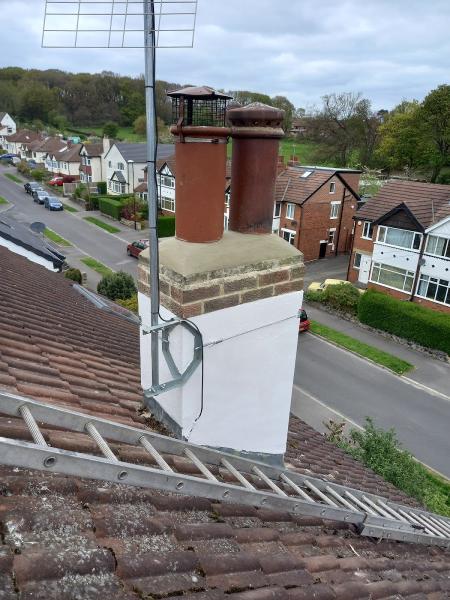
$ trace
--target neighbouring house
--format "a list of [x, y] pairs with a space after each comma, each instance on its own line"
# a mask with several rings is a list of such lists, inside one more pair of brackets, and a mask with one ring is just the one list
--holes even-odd
[[50, 155], [56, 154], [67, 147], [67, 142], [60, 137], [54, 137], [50, 136], [42, 140], [35, 140], [26, 144], [27, 154], [27, 159], [35, 161], [38, 165], [44, 165], [45, 167], [47, 156]]
[[17, 154], [21, 158], [25, 160], [27, 157], [27, 145], [32, 142], [37, 141], [41, 141], [44, 139], [42, 134], [28, 129], [22, 129], [5, 138], [5, 148], [8, 153]]
[[[0, 457], [1, 494], [0, 587], [4, 599], [32, 598], [49, 600], [82, 599], [134, 600], [145, 597], [246, 600], [264, 599], [425, 598], [445, 599], [449, 588], [450, 554], [449, 549], [360, 536], [354, 524], [295, 514], [276, 508], [246, 506], [239, 502], [227, 502], [130, 486], [123, 482], [109, 483], [58, 472], [58, 466], [50, 471], [3, 465]], [[141, 429], [142, 434], [158, 426], [142, 412], [142, 389], [140, 385], [139, 325], [107, 312], [81, 294], [74, 283], [0, 247], [0, 345], [1, 349], [0, 390]], [[294, 415], [289, 421], [286, 461], [300, 473], [321, 478], [329, 476], [333, 482], [383, 496], [391, 501], [417, 507], [417, 503], [337, 447]], [[38, 422], [47, 444], [76, 452], [96, 452], [92, 438], [81, 432], [68, 432]], [[23, 419], [0, 414], [0, 437], [33, 441]], [[120, 460], [155, 465], [142, 449], [117, 442], [111, 446]], [[177, 471], [194, 473], [186, 458], [163, 455]]]
[[55, 175], [68, 176], [79, 178], [80, 165], [81, 161], [80, 151], [82, 146], [81, 144], [74, 144], [69, 141], [68, 140], [60, 150], [48, 153], [45, 164], [46, 167], [49, 172]]
[[[104, 169], [107, 185], [108, 193], [113, 195], [128, 194], [132, 194], [139, 185], [145, 181], [145, 169], [147, 165], [147, 145], [144, 143], [135, 143], [115, 142], [103, 157]], [[158, 144], [158, 159], [170, 156], [174, 151], [173, 145], [169, 144]]]
[[102, 142], [98, 143], [83, 143], [80, 150], [81, 163], [80, 164], [79, 171], [80, 181], [84, 183], [97, 183], [105, 181], [106, 173], [104, 166], [104, 157], [108, 152], [110, 148], [110, 141], [108, 138], [104, 138]]
[[17, 130], [16, 124], [14, 120], [8, 113], [4, 112], [0, 112], [0, 144], [3, 146], [6, 137], [15, 134]]
[[358, 285], [382, 291], [400, 299], [413, 301], [433, 309], [450, 312], [450, 185], [441, 185], [408, 181], [390, 181], [354, 215], [355, 231], [347, 278]]

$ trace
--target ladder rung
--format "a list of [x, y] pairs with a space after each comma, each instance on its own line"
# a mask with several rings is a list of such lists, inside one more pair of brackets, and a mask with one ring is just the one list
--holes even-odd
[[18, 409], [20, 414], [25, 422], [35, 443], [42, 446], [46, 446], [48, 445], [34, 418], [32, 414], [27, 406], [23, 405]]
[[184, 448], [184, 453], [188, 459], [190, 459], [205, 476], [209, 480], [217, 482], [217, 478], [211, 472], [189, 448]]
[[283, 473], [281, 473], [280, 478], [285, 482], [299, 495], [304, 499], [309, 502], [314, 503], [314, 500], [296, 484], [288, 477]]
[[421, 518], [432, 527], [433, 527], [443, 536], [441, 537], [447, 538], [449, 537], [449, 533], [443, 528], [441, 524], [433, 522], [434, 521], [427, 516], [428, 515], [420, 514]]
[[320, 498], [324, 501], [331, 506], [336, 507], [337, 507], [337, 504], [327, 496], [313, 484], [308, 480], [305, 480], [305, 485], [312, 491]]
[[401, 514], [411, 523], [424, 531], [428, 534], [431, 534], [430, 530], [428, 529], [421, 523], [415, 518], [415, 516], [402, 510], [403, 509], [399, 509], [400, 514]]
[[440, 525], [447, 534], [449, 537], [450, 535], [450, 526], [445, 522], [435, 517], [430, 515], [428, 518], [434, 523], [437, 525]]
[[365, 495], [362, 495], [362, 500], [375, 510], [378, 514], [389, 519], [392, 519], [392, 516], [382, 507], [378, 505], [373, 501]]
[[388, 514], [389, 514], [393, 517], [403, 522], [408, 522], [403, 516], [396, 511], [390, 506], [382, 501], [382, 500], [378, 499], [377, 502], [380, 506], [384, 508]]
[[351, 510], [356, 510], [360, 511], [358, 507], [352, 504], [342, 496], [336, 492], [332, 487], [326, 486], [326, 491], [330, 494], [347, 508]]
[[287, 497], [287, 494], [281, 489], [268, 477], [257, 467], [253, 465], [252, 470], [258, 477], [259, 477], [276, 493], [281, 496]]
[[255, 489], [253, 485], [226, 459], [222, 458], [221, 461], [222, 465], [237, 479], [248, 489], [253, 490]]
[[420, 515], [416, 513], [414, 513], [414, 517], [428, 529], [432, 534], [445, 538], [446, 536], [442, 533], [434, 526], [428, 523], [426, 519], [425, 519]]
[[380, 516], [368, 506], [365, 504], [359, 499], [349, 492], [345, 490], [345, 495], [349, 498], [358, 506], [373, 516]]
[[106, 458], [110, 460], [115, 462], [119, 462], [118, 460], [112, 451], [109, 446], [92, 423], [88, 423], [84, 426], [86, 430], [96, 443]]
[[164, 459], [161, 455], [154, 447], [144, 436], [139, 437], [139, 442], [143, 447], [155, 460], [160, 467], [164, 470], [169, 472], [173, 472], [173, 470]]

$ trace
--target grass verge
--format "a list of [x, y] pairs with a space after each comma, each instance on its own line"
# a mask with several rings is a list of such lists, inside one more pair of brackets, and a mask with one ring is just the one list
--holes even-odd
[[54, 231], [48, 228], [46, 228], [44, 232], [44, 236], [57, 244], [61, 246], [69, 247], [72, 246], [71, 242], [62, 237]]
[[5, 205], [10, 203], [4, 198], [5, 197], [0, 196], [0, 205]]
[[416, 499], [429, 510], [450, 517], [450, 482], [429, 471], [424, 465], [414, 459], [411, 453], [404, 449], [398, 439], [394, 429], [386, 430], [376, 427], [372, 419], [366, 417], [365, 430], [352, 429], [347, 437], [343, 432], [345, 424], [332, 421], [325, 424], [329, 432], [324, 437], [335, 444], [396, 487], [411, 497]]
[[104, 276], [114, 273], [114, 271], [106, 266], [102, 263], [91, 257], [81, 258], [81, 260], [85, 265], [94, 270], [101, 275]]
[[9, 178], [12, 181], [16, 183], [22, 183], [22, 180], [13, 174], [11, 173], [5, 173], [5, 177]]
[[110, 233], [116, 233], [120, 232], [120, 229], [105, 222], [95, 217], [84, 217], [84, 221], [85, 220], [101, 228]]
[[67, 212], [75, 213], [79, 210], [73, 207], [63, 203], [64, 210], [69, 211]]
[[413, 365], [395, 356], [371, 346], [338, 331], [315, 321], [311, 321], [311, 332], [319, 335], [337, 345], [351, 351], [380, 365], [389, 369], [395, 373], [400, 375], [413, 369]]

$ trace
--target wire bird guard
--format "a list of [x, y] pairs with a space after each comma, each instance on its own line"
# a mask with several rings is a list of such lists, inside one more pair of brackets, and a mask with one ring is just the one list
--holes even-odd
[[[142, 0], [46, 0], [42, 37], [42, 46], [46, 48], [144, 48], [144, 32], [152, 35], [154, 46], [160, 48], [189, 48], [193, 47], [198, 0], [155, 0], [149, 3]], [[145, 29], [146, 17], [150, 25], [149, 31]]]

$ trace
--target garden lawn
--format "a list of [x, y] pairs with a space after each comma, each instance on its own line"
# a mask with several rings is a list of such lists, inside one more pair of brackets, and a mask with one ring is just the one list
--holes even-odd
[[110, 233], [116, 233], [120, 232], [120, 229], [95, 217], [84, 217], [84, 221], [85, 220], [101, 228]]
[[311, 332], [316, 334], [324, 338], [338, 346], [346, 349], [372, 361], [400, 375], [405, 373], [415, 368], [411, 364], [395, 356], [364, 343], [356, 339], [315, 321], [311, 321]]
[[101, 275], [104, 276], [114, 273], [114, 271], [102, 263], [91, 257], [81, 258], [81, 260], [85, 265], [94, 270]]
[[5, 176], [11, 180], [12, 181], [16, 183], [22, 183], [22, 180], [13, 174], [11, 173], [5, 173]]
[[0, 196], [0, 205], [5, 205], [10, 203], [4, 198], [5, 197]]
[[52, 230], [48, 228], [46, 228], [44, 232], [44, 236], [57, 244], [61, 246], [69, 247], [72, 246], [71, 242], [65, 239], [58, 234]]
[[66, 211], [73, 213], [79, 212], [77, 211], [79, 210], [73, 207], [63, 203], [64, 210], [68, 210]]

